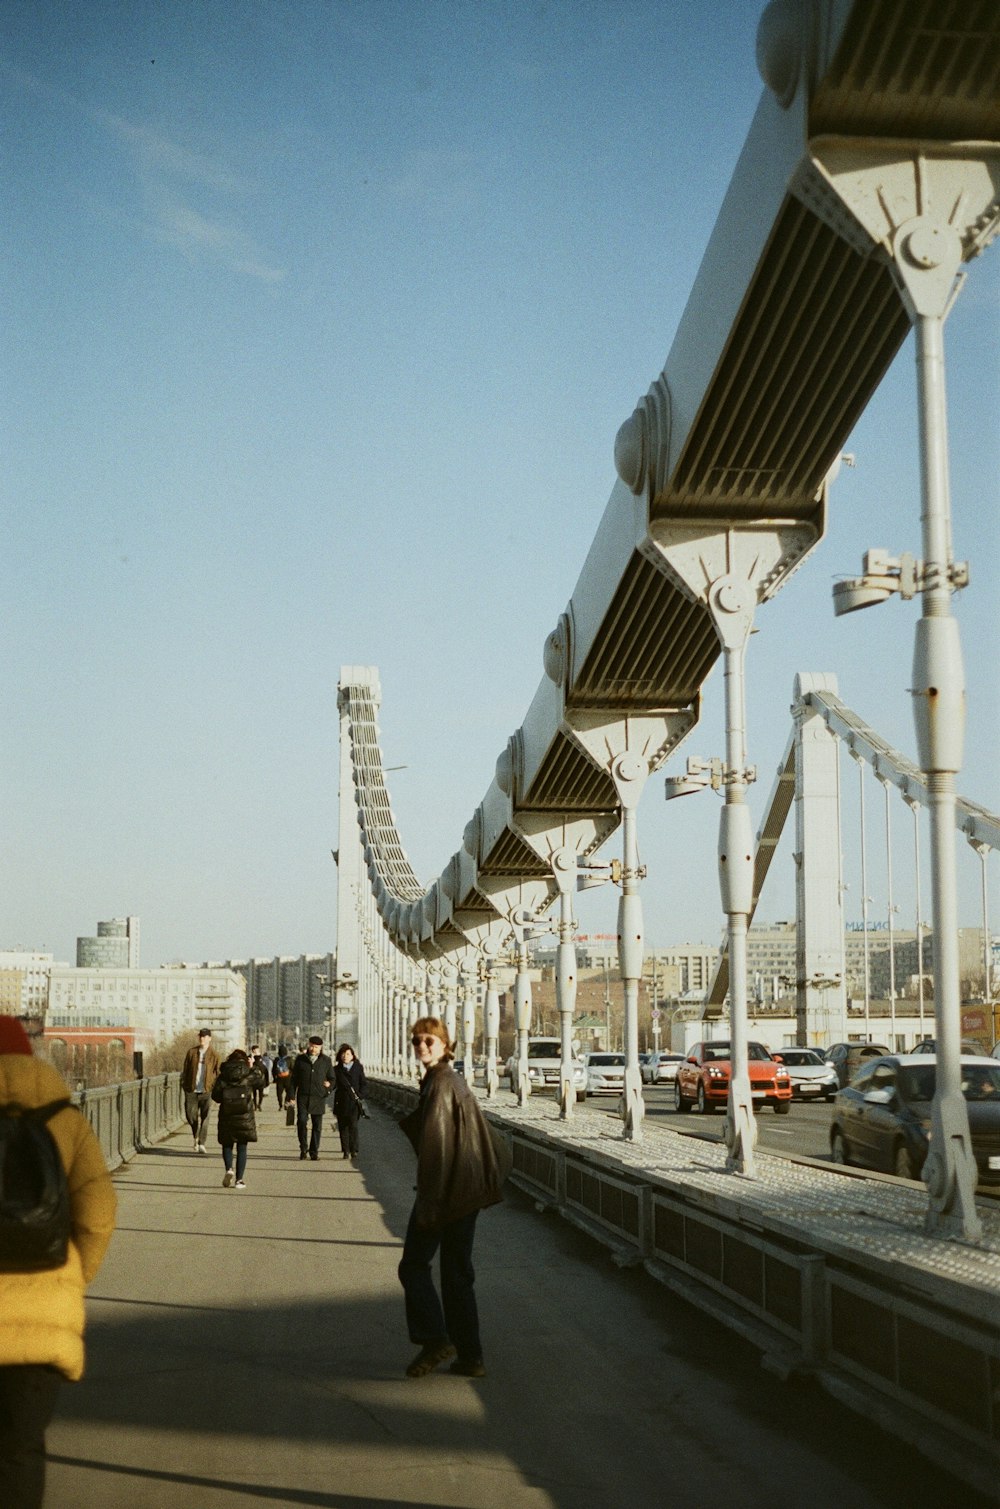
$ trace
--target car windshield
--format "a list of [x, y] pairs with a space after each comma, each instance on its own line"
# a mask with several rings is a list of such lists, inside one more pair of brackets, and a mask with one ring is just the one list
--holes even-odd
[[[962, 1091], [965, 1100], [972, 1102], [990, 1102], [1000, 1105], [1000, 1064], [994, 1065], [961, 1065]], [[899, 1074], [900, 1092], [907, 1102], [929, 1102], [934, 1098], [937, 1068], [933, 1065], [901, 1067]]]
[[801, 1066], [815, 1066], [823, 1064], [823, 1060], [815, 1051], [806, 1049], [781, 1049], [783, 1059], [786, 1065]]
[[561, 1051], [560, 1044], [556, 1041], [549, 1042], [543, 1041], [529, 1042], [527, 1055], [529, 1059], [536, 1058], [560, 1058]]
[[613, 1067], [624, 1066], [625, 1060], [623, 1054], [612, 1054], [594, 1054], [590, 1056], [589, 1063], [591, 1067]]
[[753, 1042], [748, 1043], [748, 1059], [751, 1061], [769, 1061], [771, 1058], [771, 1054], [764, 1045]]

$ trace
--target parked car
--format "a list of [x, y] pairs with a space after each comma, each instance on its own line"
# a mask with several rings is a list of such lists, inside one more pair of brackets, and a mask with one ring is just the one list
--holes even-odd
[[[674, 1104], [678, 1111], [689, 1112], [696, 1103], [702, 1115], [726, 1107], [731, 1073], [731, 1047], [728, 1039], [697, 1043], [678, 1067], [674, 1083]], [[755, 1105], [769, 1103], [779, 1115], [788, 1113], [792, 1097], [789, 1071], [763, 1044], [751, 1041], [748, 1045], [748, 1065], [752, 1099]]]
[[789, 1071], [793, 1097], [799, 1099], [823, 1099], [831, 1101], [839, 1086], [836, 1072], [832, 1064], [826, 1061], [820, 1052], [814, 1049], [795, 1047], [785, 1047], [776, 1056]]
[[647, 1062], [641, 1066], [641, 1075], [643, 1083], [653, 1085], [674, 1082], [678, 1067], [683, 1061], [683, 1055], [663, 1050], [657, 1050], [647, 1055]]
[[[560, 1083], [561, 1061], [561, 1040], [556, 1037], [529, 1037], [527, 1045], [528, 1075], [532, 1090], [549, 1087], [558, 1089]], [[582, 1059], [577, 1056], [573, 1061], [572, 1069], [573, 1085], [577, 1101], [583, 1101], [587, 1094], [587, 1071]], [[518, 1057], [515, 1052], [507, 1061], [512, 1093], [519, 1094]]]
[[587, 1072], [587, 1090], [589, 1094], [619, 1094], [623, 1092], [626, 1059], [623, 1053], [598, 1051], [585, 1054], [584, 1061]]
[[[860, 1164], [908, 1178], [918, 1178], [927, 1155], [936, 1073], [936, 1060], [928, 1054], [890, 1055], [864, 1063], [850, 1084], [837, 1093], [830, 1135], [832, 1161], [844, 1164]], [[971, 1141], [981, 1184], [1000, 1184], [1000, 1063], [991, 1057], [961, 1056], [962, 1092], [968, 1107]]]
[[863, 1062], [868, 1059], [881, 1057], [890, 1054], [892, 1050], [886, 1045], [869, 1042], [847, 1042], [835, 1044], [825, 1050], [825, 1059], [833, 1065], [837, 1075], [839, 1087], [843, 1088], [851, 1081]]
[[[935, 1039], [928, 1038], [920, 1041], [910, 1050], [914, 1054], [936, 1054], [937, 1048]], [[964, 1055], [977, 1056], [983, 1051], [980, 1045], [972, 1040], [962, 1039], [960, 1045], [960, 1052]]]

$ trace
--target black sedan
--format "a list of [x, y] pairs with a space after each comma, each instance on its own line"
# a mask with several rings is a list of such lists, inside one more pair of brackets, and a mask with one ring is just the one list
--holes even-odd
[[[909, 1178], [918, 1178], [927, 1155], [931, 1113], [936, 1077], [936, 1059], [926, 1054], [884, 1056], [863, 1065], [849, 1085], [837, 1093], [830, 1134], [832, 1160], [844, 1164], [859, 1164]], [[962, 1092], [968, 1106], [971, 1139], [981, 1184], [1000, 1184], [1000, 1062], [984, 1057], [961, 1057]]]

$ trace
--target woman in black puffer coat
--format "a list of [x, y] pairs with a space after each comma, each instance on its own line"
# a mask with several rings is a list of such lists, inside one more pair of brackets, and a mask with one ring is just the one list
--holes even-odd
[[243, 1188], [249, 1143], [258, 1140], [254, 1110], [254, 1091], [264, 1085], [264, 1070], [252, 1066], [246, 1053], [236, 1048], [224, 1062], [212, 1091], [212, 1097], [219, 1105], [218, 1132], [225, 1168], [223, 1184], [226, 1189], [234, 1185], [233, 1151], [235, 1146], [235, 1188]]

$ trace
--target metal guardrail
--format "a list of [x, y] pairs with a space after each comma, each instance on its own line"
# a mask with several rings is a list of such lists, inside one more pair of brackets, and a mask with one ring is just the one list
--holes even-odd
[[[993, 1318], [970, 1302], [963, 1313], [958, 1289], [941, 1286], [940, 1300], [907, 1284], [905, 1272], [868, 1259], [859, 1247], [846, 1259], [803, 1226], [799, 1235], [762, 1229], [752, 1209], [723, 1208], [717, 1198], [651, 1170], [631, 1171], [609, 1157], [549, 1136], [537, 1124], [520, 1126], [481, 1103], [482, 1109], [510, 1142], [513, 1161], [512, 1181], [538, 1204], [555, 1210], [607, 1245], [622, 1264], [641, 1264], [659, 1281], [756, 1345], [769, 1369], [785, 1377], [812, 1376], [827, 1392], [903, 1439], [993, 1501], [1000, 1481], [1000, 1300]], [[391, 1111], [410, 1110], [416, 1098], [416, 1087], [369, 1078], [370, 1094]]]
[[184, 1107], [179, 1071], [74, 1093], [73, 1101], [87, 1118], [97, 1137], [109, 1169], [113, 1170], [134, 1156], [142, 1147], [153, 1145], [184, 1122]]

